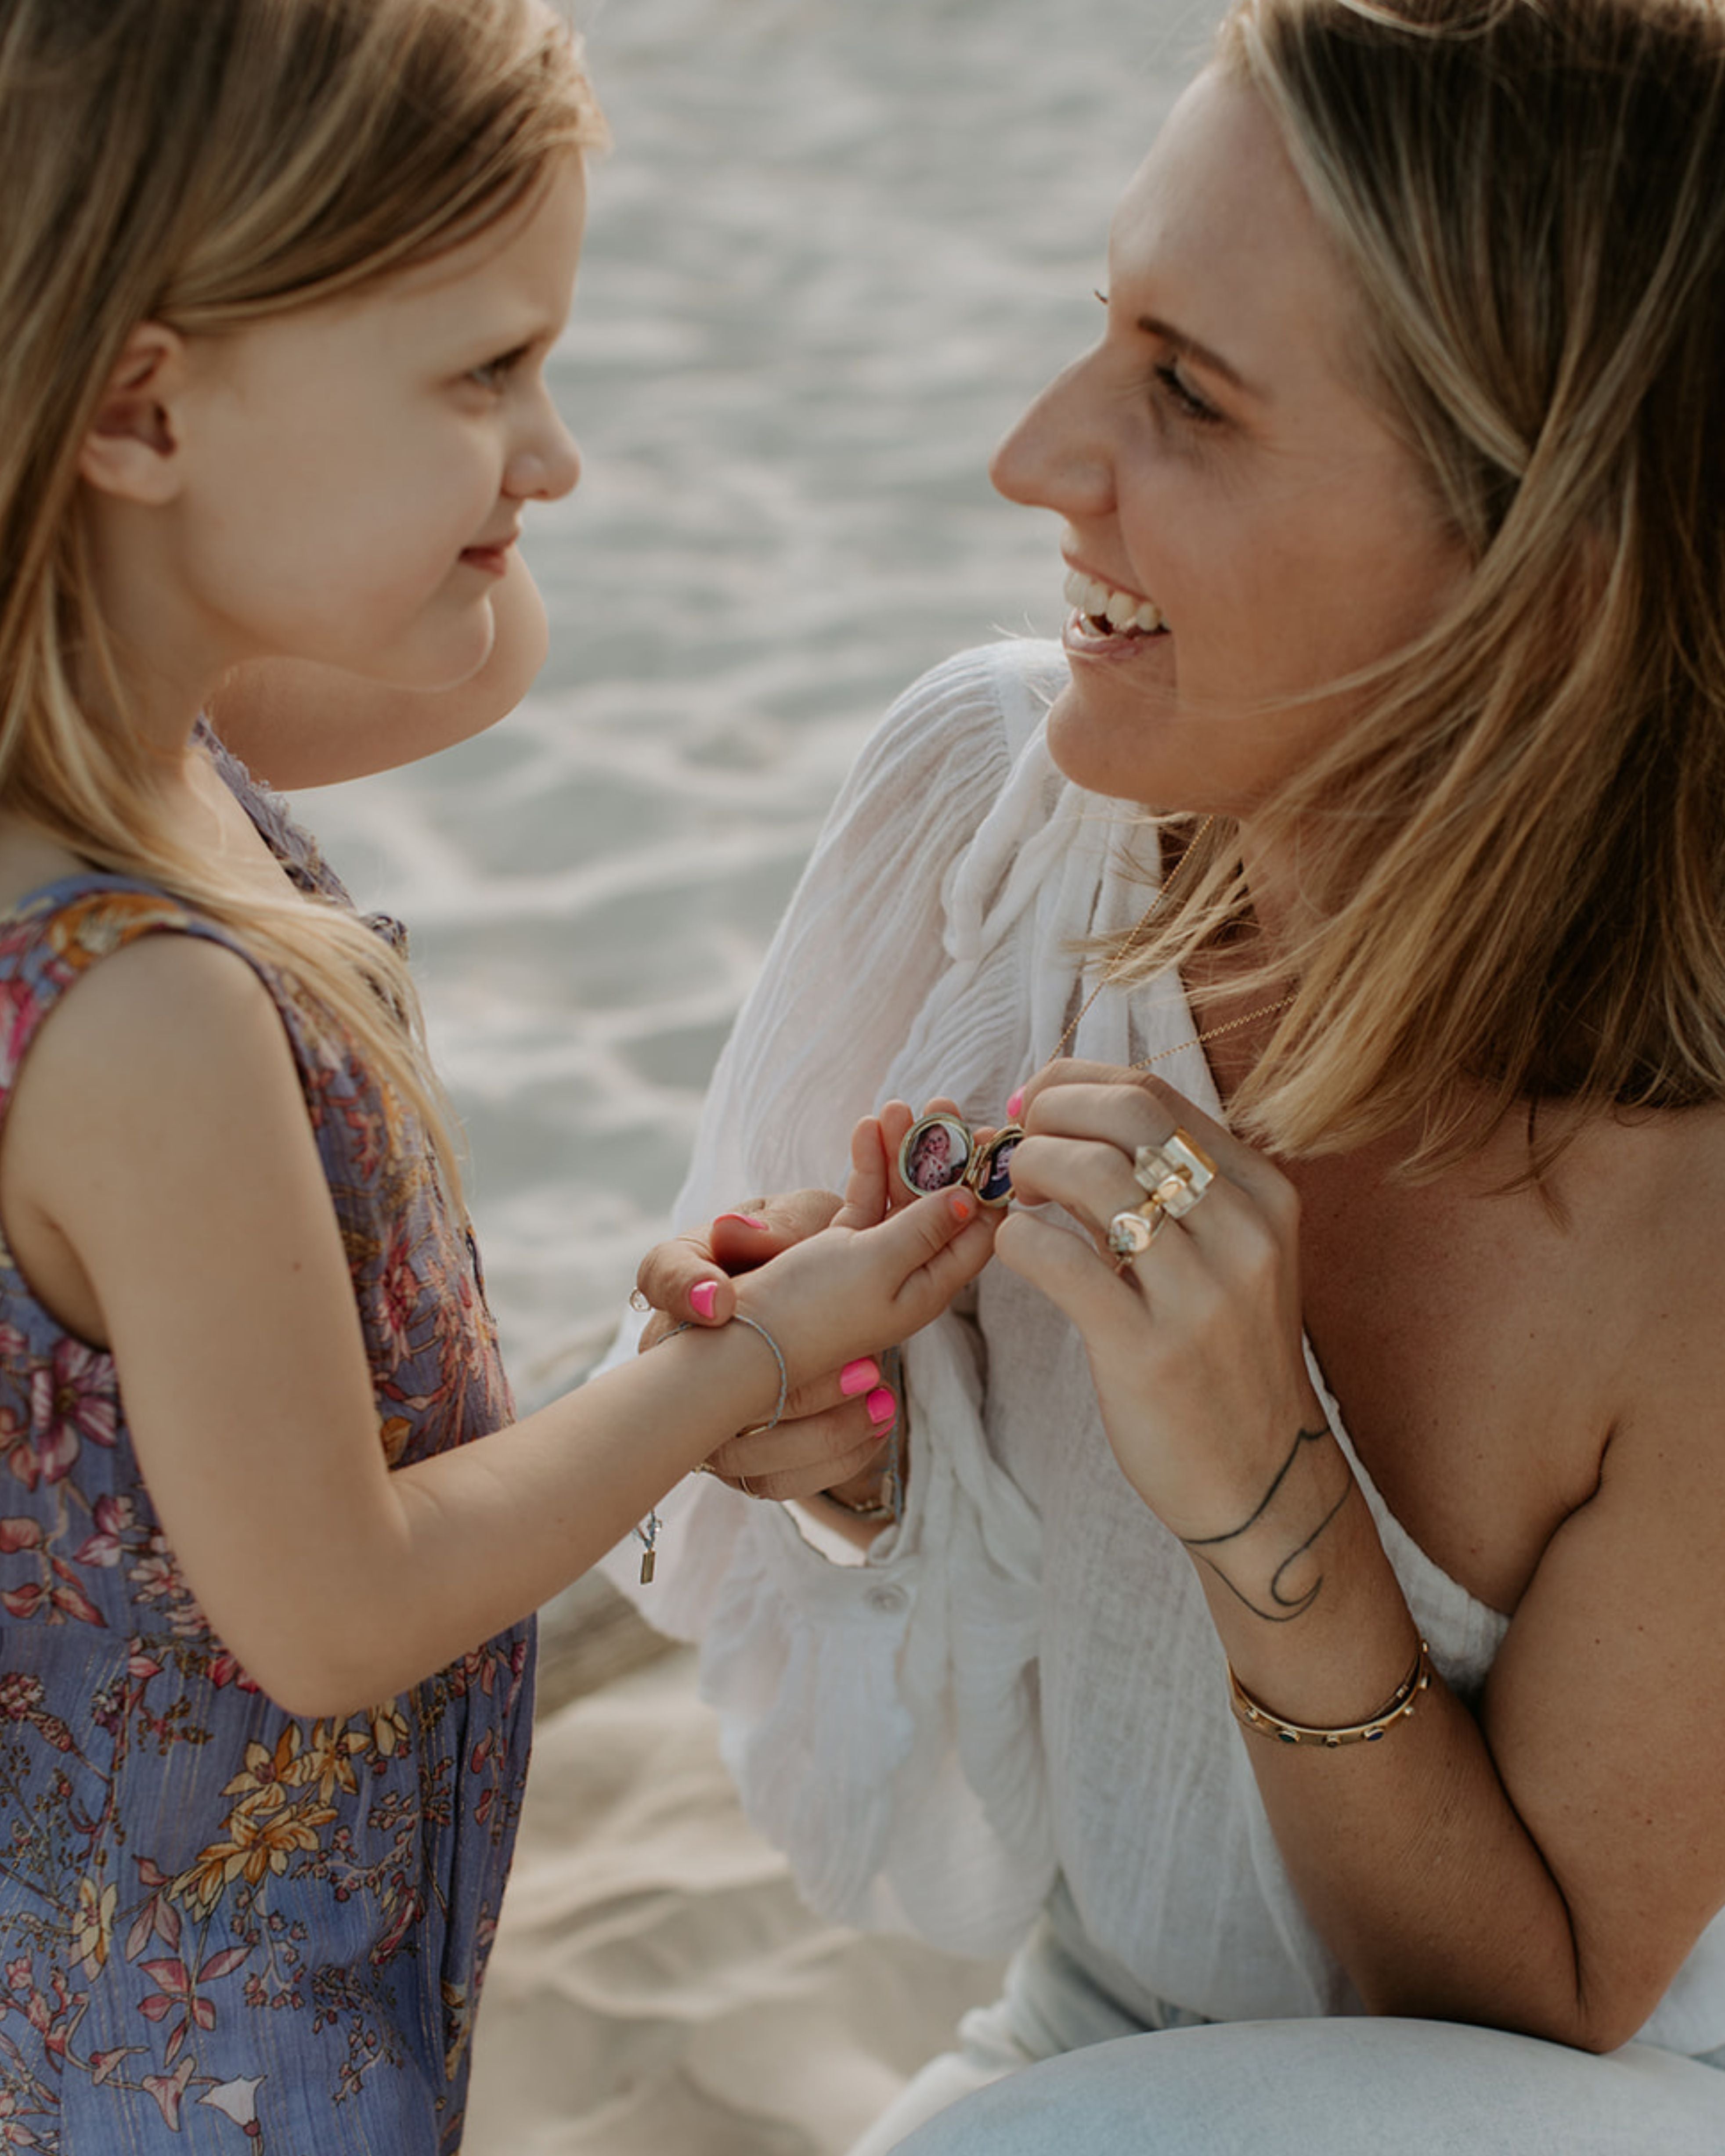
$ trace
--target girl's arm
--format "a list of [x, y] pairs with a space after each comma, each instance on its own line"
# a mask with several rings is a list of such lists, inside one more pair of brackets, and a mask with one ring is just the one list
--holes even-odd
[[[1725, 1509], [1718, 1370], [1698, 1352], [1611, 1441], [1598, 1491], [1552, 1535], [1497, 1656], [1478, 1720], [1438, 1681], [1378, 1739], [1335, 1749], [1242, 1734], [1281, 1851], [1307, 1907], [1372, 2012], [1482, 2022], [1603, 2052], [1635, 2035], [1725, 1896], [1725, 1728], [1717, 1674], [1725, 1665], [1725, 1578], [1717, 1530]], [[1159, 1084], [1070, 1082], [1119, 1076], [1067, 1065], [1065, 1084], [1038, 1081], [1013, 1174], [1022, 1196], [1062, 1202], [1100, 1239], [1112, 1213], [1132, 1203], [1132, 1153], [1181, 1124], [1213, 1155], [1220, 1173], [1178, 1228], [1165, 1224], [1128, 1281], [1092, 1243], [1021, 1212], [999, 1234], [1001, 1259], [1042, 1288], [1084, 1334], [1111, 1444], [1141, 1497], [1189, 1547], [1226, 1655], [1247, 1691], [1291, 1722], [1329, 1727], [1366, 1722], [1393, 1698], [1412, 1665], [1419, 1635], [1358, 1486], [1312, 1390], [1301, 1351], [1295, 1194], [1273, 1166]]]
[[545, 662], [549, 639], [543, 603], [524, 561], [512, 550], [506, 572], [491, 601], [496, 626], [490, 653], [479, 671], [454, 688], [434, 692], [404, 690], [302, 660], [276, 659], [253, 661], [228, 674], [213, 700], [209, 716], [223, 740], [257, 777], [282, 791], [312, 788], [368, 775], [422, 758], [490, 727], [519, 705]]
[[[0, 1189], [16, 1253], [40, 1287], [54, 1277], [68, 1308], [85, 1299], [115, 1358], [141, 1468], [172, 1548], [216, 1630], [264, 1688], [293, 1712], [337, 1714], [398, 1692], [527, 1613], [619, 1541], [676, 1479], [733, 1431], [773, 1413], [779, 1382], [770, 1350], [745, 1326], [683, 1335], [506, 1430], [395, 1473], [386, 1471], [367, 1360], [337, 1224], [278, 1012], [251, 969], [229, 952], [196, 939], [158, 936], [109, 957], [63, 999], [24, 1065], [8, 1121]], [[797, 1382], [926, 1324], [987, 1257], [990, 1230], [941, 1198], [866, 1230], [839, 1224], [750, 1279], [742, 1304], [778, 1339]], [[885, 1210], [885, 1162], [872, 1133], [852, 1188], [859, 1219]]]

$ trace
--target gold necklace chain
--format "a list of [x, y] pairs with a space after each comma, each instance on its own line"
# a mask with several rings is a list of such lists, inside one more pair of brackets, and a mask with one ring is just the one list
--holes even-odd
[[[1149, 922], [1170, 896], [1214, 821], [1213, 815], [1204, 820], [1166, 882], [1162, 885], [1108, 963], [1103, 975], [1060, 1036], [1051, 1060], [1065, 1056], [1086, 1016], [1138, 945]], [[1134, 1061], [1129, 1067], [1132, 1070], [1147, 1070], [1160, 1061], [1190, 1048], [1203, 1046], [1290, 1008], [1296, 999], [1296, 991], [1229, 1021], [1200, 1031], [1193, 1037]]]

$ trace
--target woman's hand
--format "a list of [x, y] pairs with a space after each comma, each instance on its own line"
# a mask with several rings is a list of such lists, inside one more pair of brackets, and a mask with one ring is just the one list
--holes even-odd
[[[1106, 1429], [1122, 1469], [1150, 1508], [1190, 1545], [1233, 1538], [1266, 1507], [1315, 1508], [1314, 1527], [1327, 1508], [1326, 1492], [1307, 1490], [1299, 1439], [1327, 1428], [1304, 1363], [1297, 1256], [1298, 1198], [1276, 1168], [1156, 1077], [1064, 1061], [1050, 1066], [1027, 1087], [1023, 1116], [1027, 1133], [1011, 1163], [1015, 1196], [1027, 1207], [1058, 1202], [1090, 1231], [1083, 1239], [1024, 1211], [1004, 1223], [998, 1245], [1002, 1260], [1048, 1295], [1084, 1336]], [[1215, 1177], [1181, 1219], [1163, 1217], [1148, 1248], [1119, 1267], [1105, 1240], [1113, 1215], [1140, 1208], [1147, 1194], [1132, 1173], [1138, 1147], [1163, 1143], [1178, 1128], [1215, 1162]], [[1296, 1594], [1297, 1580], [1278, 1577], [1276, 1592]]]

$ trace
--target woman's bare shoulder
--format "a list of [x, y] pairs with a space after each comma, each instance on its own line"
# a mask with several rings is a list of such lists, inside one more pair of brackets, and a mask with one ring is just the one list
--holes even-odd
[[1625, 1333], [1625, 1395], [1645, 1407], [1636, 1420], [1670, 1429], [1680, 1422], [1713, 1430], [1706, 1442], [1725, 1460], [1725, 1102], [1686, 1110], [1622, 1116], [1589, 1134], [1564, 1167], [1565, 1198], [1581, 1235], [1591, 1243], [1597, 1276], [1626, 1305], [1632, 1321]]

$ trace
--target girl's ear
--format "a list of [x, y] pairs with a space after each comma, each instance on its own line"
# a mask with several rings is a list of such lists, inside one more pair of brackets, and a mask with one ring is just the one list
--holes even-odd
[[87, 484], [105, 494], [148, 506], [163, 504], [177, 495], [182, 480], [175, 407], [187, 379], [186, 345], [181, 336], [157, 323], [144, 323], [133, 331], [112, 377], [80, 454], [80, 471]]

